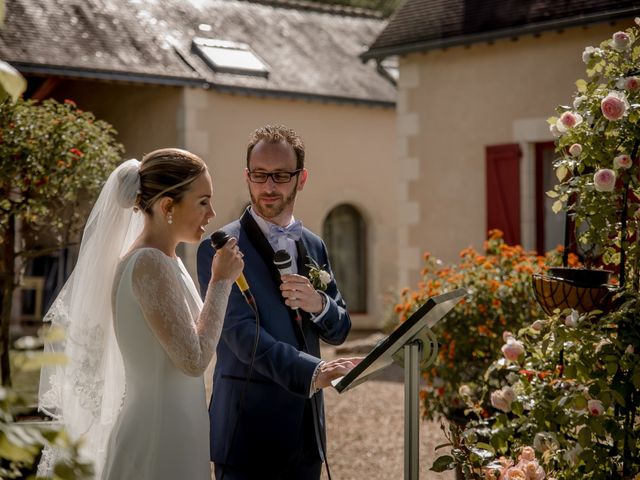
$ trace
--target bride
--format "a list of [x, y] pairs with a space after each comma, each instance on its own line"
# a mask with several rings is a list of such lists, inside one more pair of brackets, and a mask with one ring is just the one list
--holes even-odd
[[[96, 479], [141, 480], [186, 478], [200, 480], [210, 480], [209, 437], [203, 374], [215, 351], [222, 327], [228, 297], [233, 281], [241, 274], [244, 263], [233, 238], [214, 257], [207, 296], [202, 303], [191, 278], [175, 251], [180, 242], [198, 243], [208, 222], [215, 214], [211, 206], [212, 182], [204, 162], [194, 154], [178, 149], [161, 149], [146, 155], [141, 162], [130, 160], [119, 166], [109, 177], [92, 211], [84, 231], [79, 257], [74, 271], [44, 319], [65, 331], [64, 342], [46, 344], [45, 351], [63, 351], [69, 360], [65, 366], [43, 366], [39, 396], [39, 408], [63, 424], [73, 439], [83, 438], [81, 459], [93, 461]], [[44, 450], [37, 476], [47, 476], [62, 455], [53, 447]]]

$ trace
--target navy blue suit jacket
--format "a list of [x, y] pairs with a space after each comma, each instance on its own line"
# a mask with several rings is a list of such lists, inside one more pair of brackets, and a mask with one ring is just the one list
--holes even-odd
[[[319, 458], [323, 459], [325, 436], [323, 400], [321, 391], [309, 399], [312, 375], [320, 361], [319, 338], [330, 344], [341, 344], [352, 326], [344, 302], [333, 278], [325, 291], [329, 297], [329, 311], [315, 323], [305, 311], [300, 326], [293, 318], [293, 313], [285, 304], [279, 288], [281, 282], [273, 261], [274, 251], [247, 210], [240, 219], [224, 227], [226, 234], [236, 237], [245, 262], [244, 273], [257, 304], [260, 320], [259, 342], [250, 382], [232, 445], [231, 440], [239, 413], [241, 393], [247, 378], [256, 329], [256, 317], [235, 284], [232, 289], [218, 348], [210, 411], [211, 459], [214, 463], [246, 466], [250, 463], [259, 465], [267, 471], [276, 471], [297, 455], [305, 431], [315, 438]], [[301, 240], [296, 243], [298, 251], [298, 273], [307, 277], [309, 256], [331, 273], [326, 248], [321, 238], [304, 228]], [[209, 282], [214, 250], [208, 238], [199, 245], [197, 257], [198, 276], [203, 298]], [[308, 414], [310, 407], [316, 420]]]

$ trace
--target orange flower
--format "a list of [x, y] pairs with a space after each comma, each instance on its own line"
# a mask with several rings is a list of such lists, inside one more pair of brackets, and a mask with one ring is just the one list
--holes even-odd
[[394, 309], [395, 313], [399, 313], [398, 314], [402, 312], [404, 308], [402, 304], [397, 304]]
[[495, 240], [499, 239], [503, 237], [503, 233], [501, 230], [497, 229], [490, 229], [488, 233], [489, 239], [494, 240]]
[[528, 381], [531, 381], [536, 373], [535, 371], [531, 370], [524, 369], [520, 369], [519, 372], [521, 374], [527, 377]]
[[448, 357], [451, 361], [452, 360], [455, 358], [455, 346], [456, 344], [455, 340], [450, 342], [448, 352]]
[[539, 379], [544, 380], [545, 377], [553, 373], [549, 370], [544, 370], [546, 371], [539, 372], [537, 375]]
[[486, 325], [479, 325], [477, 328], [478, 333], [483, 336], [489, 336], [490, 331]]
[[498, 299], [494, 298], [492, 301], [492, 305], [497, 308], [499, 308], [501, 305], [501, 301]]

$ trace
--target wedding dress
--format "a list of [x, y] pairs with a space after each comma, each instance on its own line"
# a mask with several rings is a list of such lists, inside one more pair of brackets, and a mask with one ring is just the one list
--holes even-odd
[[232, 281], [212, 282], [204, 306], [190, 276], [179, 258], [171, 258], [154, 248], [140, 248], [129, 253], [120, 263], [116, 271], [112, 293], [115, 333], [123, 361], [126, 381], [123, 404], [109, 439], [102, 477], [109, 480], [173, 480], [177, 479], [210, 480], [209, 429], [203, 374], [214, 352], [219, 339]]

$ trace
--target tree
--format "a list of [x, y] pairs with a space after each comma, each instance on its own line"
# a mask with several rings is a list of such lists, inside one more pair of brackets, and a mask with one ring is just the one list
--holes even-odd
[[2, 285], [2, 314], [0, 326], [0, 374], [4, 385], [11, 385], [9, 358], [9, 327], [11, 315], [13, 291], [18, 287], [27, 260], [47, 254], [76, 242], [90, 205], [97, 195], [107, 175], [119, 162], [123, 147], [115, 141], [116, 130], [107, 123], [96, 119], [92, 113], [81, 111], [70, 99], [62, 103], [52, 100], [37, 103], [33, 101], [0, 102], [0, 281]]

